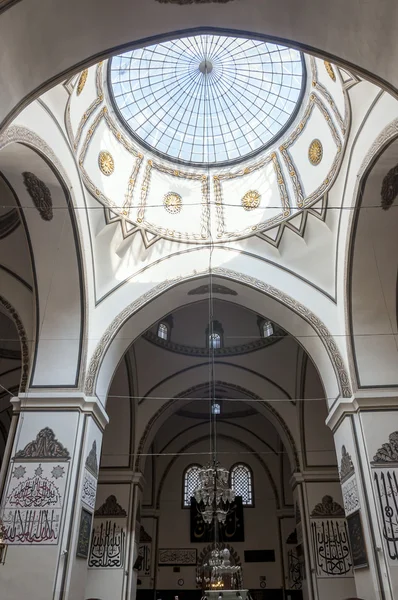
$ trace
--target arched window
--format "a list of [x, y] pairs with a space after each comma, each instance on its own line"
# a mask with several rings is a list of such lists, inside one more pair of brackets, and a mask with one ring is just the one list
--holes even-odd
[[262, 326], [262, 335], [264, 338], [272, 336], [274, 331], [272, 322], [267, 320], [264, 320]]
[[158, 328], [158, 337], [162, 339], [167, 340], [168, 338], [168, 326], [164, 323], [159, 323]]
[[220, 348], [221, 346], [221, 337], [219, 333], [213, 333], [209, 335], [209, 347], [215, 349]]
[[242, 496], [242, 504], [246, 506], [254, 506], [253, 491], [252, 474], [251, 470], [247, 465], [239, 463], [233, 466], [231, 470], [231, 487], [234, 489], [236, 496]]
[[195, 489], [199, 486], [199, 472], [201, 468], [199, 465], [191, 465], [184, 471], [183, 486], [183, 507], [191, 507], [191, 498], [193, 497]]
[[217, 415], [219, 415], [221, 412], [221, 407], [219, 403], [213, 403], [212, 406], [212, 414]]

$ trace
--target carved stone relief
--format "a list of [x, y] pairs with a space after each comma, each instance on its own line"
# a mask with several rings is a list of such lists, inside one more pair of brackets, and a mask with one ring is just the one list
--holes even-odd
[[398, 194], [398, 165], [389, 170], [384, 178], [382, 183], [381, 194], [381, 206], [384, 210], [388, 210], [392, 205]]
[[85, 465], [81, 499], [89, 508], [93, 510], [95, 506], [96, 492], [97, 488], [98, 464], [96, 446], [96, 442], [94, 439], [92, 447], [86, 461]]
[[126, 511], [118, 503], [115, 495], [110, 495], [106, 500], [95, 512], [95, 517], [104, 516], [127, 517]]
[[52, 199], [50, 191], [46, 184], [31, 172], [23, 172], [22, 174], [25, 186], [29, 195], [30, 195], [35, 206], [39, 212], [42, 219], [46, 221], [52, 220], [53, 216]]
[[56, 439], [54, 431], [50, 427], [45, 427], [37, 434], [36, 439], [28, 443], [23, 450], [19, 450], [15, 455], [14, 459], [34, 458], [37, 459], [62, 459], [66, 460], [70, 459], [69, 451]]
[[344, 445], [342, 447], [342, 456], [340, 466], [340, 475], [344, 509], [346, 516], [350, 515], [359, 509], [360, 507], [357, 484], [354, 467], [350, 454], [347, 451]]

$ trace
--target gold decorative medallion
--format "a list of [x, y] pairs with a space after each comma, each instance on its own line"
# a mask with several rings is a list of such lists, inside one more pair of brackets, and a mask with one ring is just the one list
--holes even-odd
[[321, 162], [323, 155], [323, 147], [321, 143], [318, 139], [314, 139], [309, 146], [308, 155], [309, 160], [312, 165], [317, 166]]
[[109, 176], [113, 173], [114, 169], [114, 160], [111, 154], [107, 151], [102, 151], [99, 153], [98, 160], [99, 168], [104, 175]]
[[336, 81], [336, 76], [333, 67], [330, 62], [326, 61], [324, 61], [324, 64], [327, 72], [330, 77], [333, 81]]
[[84, 87], [87, 79], [88, 73], [88, 69], [85, 69], [81, 74], [78, 81], [77, 88], [77, 96], [79, 96], [83, 90]]
[[241, 201], [242, 203], [243, 208], [247, 211], [252, 210], [259, 207], [261, 196], [258, 191], [254, 190], [249, 190], [243, 197]]
[[177, 214], [181, 211], [182, 207], [182, 199], [180, 195], [174, 192], [170, 192], [165, 195], [163, 203], [164, 203], [165, 210], [171, 214]]

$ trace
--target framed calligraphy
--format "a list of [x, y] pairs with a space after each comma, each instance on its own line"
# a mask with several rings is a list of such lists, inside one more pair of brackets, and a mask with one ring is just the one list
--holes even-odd
[[116, 569], [123, 568], [125, 555], [125, 532], [121, 525], [119, 520], [108, 519], [106, 520], [95, 521], [95, 525], [91, 542], [88, 568], [107, 568]]
[[389, 564], [396, 565], [398, 560], [398, 469], [394, 468], [373, 468], [373, 476], [378, 508], [382, 523], [382, 533]]
[[82, 507], [80, 522], [78, 539], [76, 552], [76, 556], [82, 558], [87, 559], [89, 551], [92, 520], [92, 514]]
[[348, 529], [351, 547], [353, 563], [353, 568], [363, 568], [368, 566], [368, 561], [362, 524], [359, 510], [357, 512], [350, 514], [347, 518]]
[[311, 519], [311, 525], [312, 537], [317, 576], [320, 578], [335, 577], [352, 577], [352, 561], [346, 520], [342, 518], [330, 518], [328, 519]]
[[192, 565], [196, 566], [197, 562], [197, 549], [173, 549], [167, 548], [169, 549], [159, 549], [158, 562], [158, 566], [181, 566]]

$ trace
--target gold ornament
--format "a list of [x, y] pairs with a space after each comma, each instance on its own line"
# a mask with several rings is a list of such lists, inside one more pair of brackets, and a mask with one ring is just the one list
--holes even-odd
[[171, 214], [176, 214], [180, 212], [182, 208], [182, 199], [180, 195], [174, 192], [170, 192], [165, 195], [163, 203], [164, 203], [165, 210]]
[[99, 154], [98, 161], [99, 167], [101, 171], [104, 175], [109, 176], [113, 173], [114, 169], [114, 160], [111, 154], [107, 151], [101, 151]]
[[317, 166], [321, 162], [323, 155], [323, 148], [321, 143], [318, 139], [314, 139], [309, 146], [308, 155], [309, 160], [312, 165]]
[[254, 209], [258, 207], [260, 203], [261, 196], [258, 191], [254, 190], [249, 190], [243, 197], [241, 202], [244, 209], [248, 211]]
[[88, 69], [86, 69], [81, 73], [77, 86], [77, 96], [79, 96], [83, 90], [84, 87], [87, 79], [88, 73]]
[[324, 61], [324, 64], [327, 72], [330, 77], [333, 81], [336, 81], [336, 76], [333, 67], [330, 62], [326, 61]]

